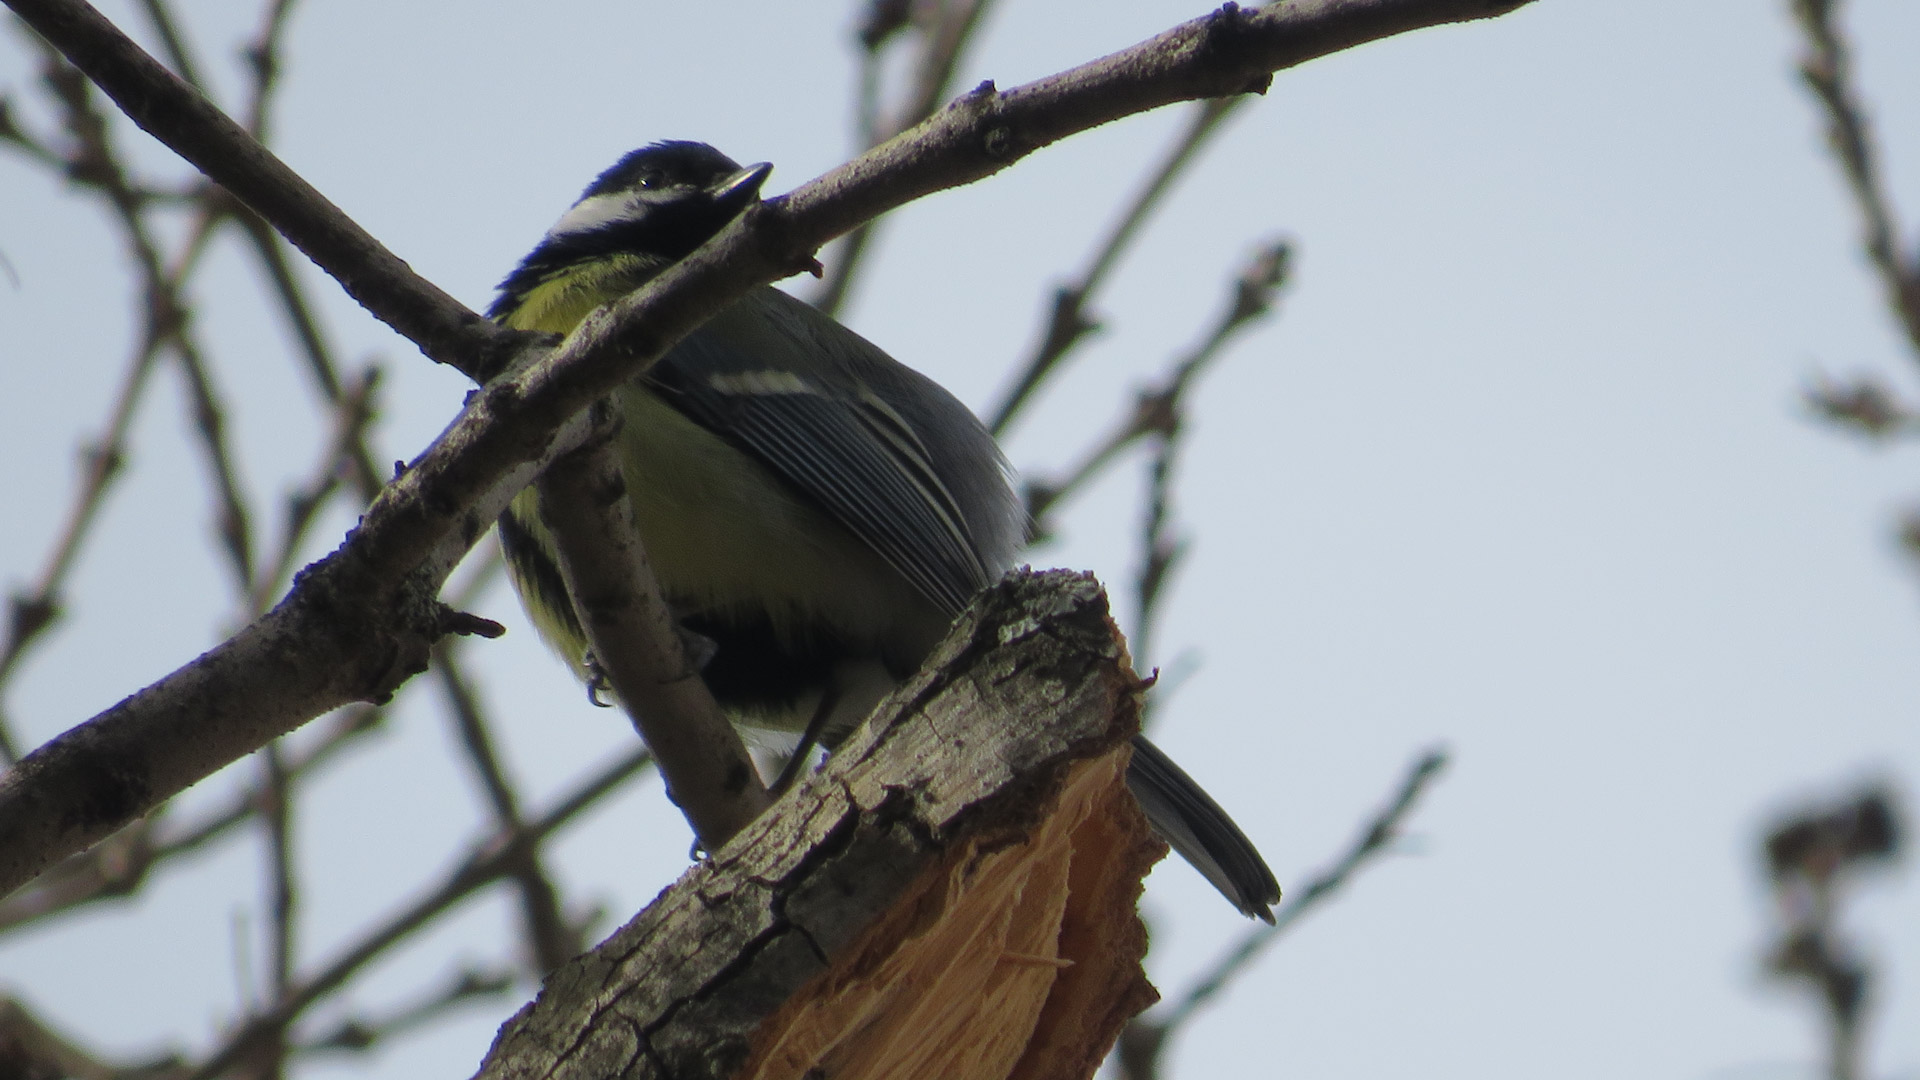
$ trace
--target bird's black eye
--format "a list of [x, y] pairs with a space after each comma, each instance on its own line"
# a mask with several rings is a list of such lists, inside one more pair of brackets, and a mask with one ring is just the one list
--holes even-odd
[[662, 175], [658, 171], [648, 170], [640, 174], [638, 178], [638, 185], [645, 190], [661, 185]]

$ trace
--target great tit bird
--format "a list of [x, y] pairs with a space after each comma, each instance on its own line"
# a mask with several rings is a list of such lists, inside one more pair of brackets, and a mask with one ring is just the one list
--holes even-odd
[[[1011, 566], [1024, 538], [1026, 518], [994, 440], [972, 413], [946, 391], [816, 309], [772, 287], [760, 287], [721, 312], [613, 397], [623, 423], [616, 438], [637, 530], [662, 589], [700, 658], [702, 679], [737, 725], [783, 732], [811, 730], [829, 750], [925, 659], [972, 596]], [[630, 292], [701, 245], [757, 199], [771, 165], [741, 166], [707, 144], [664, 141], [630, 153], [598, 177], [502, 284], [488, 315], [512, 328], [565, 334], [595, 308]], [[1268, 919], [1279, 888], [1254, 846], [1200, 787], [1144, 738], [1137, 738], [1127, 778], [1156, 830], [1244, 913]], [[498, 531], [515, 588], [541, 635], [584, 676], [591, 677], [587, 641], [566, 590], [536, 490], [528, 488], [499, 520]]]

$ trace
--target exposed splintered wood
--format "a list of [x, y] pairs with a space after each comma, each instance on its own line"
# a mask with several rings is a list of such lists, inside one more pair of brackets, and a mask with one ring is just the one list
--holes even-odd
[[1125, 771], [1142, 689], [1107, 613], [1105, 596], [1090, 576], [1051, 572], [1013, 576], [973, 607], [923, 671], [891, 698], [820, 772], [799, 785], [707, 862], [695, 867], [603, 944], [552, 974], [539, 998], [506, 1025], [478, 1075], [493, 1080], [540, 1077], [787, 1078], [1066, 1078], [1091, 1076], [1125, 1020], [1157, 999], [1139, 966], [1147, 941], [1135, 909], [1145, 871], [1165, 853], [1126, 788]]

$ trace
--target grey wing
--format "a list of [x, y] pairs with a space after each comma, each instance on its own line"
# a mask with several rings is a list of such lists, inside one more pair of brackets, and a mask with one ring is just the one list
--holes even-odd
[[[740, 317], [691, 335], [648, 374], [649, 384], [660, 396], [696, 422], [737, 445], [794, 486], [872, 548], [944, 612], [957, 613], [991, 578], [972, 524], [933, 463], [920, 434], [900, 412], [868, 388], [793, 364], [767, 365], [768, 349], [794, 350], [809, 344], [774, 325], [741, 325]], [[946, 399], [970, 423], [977, 423], [958, 402]]]

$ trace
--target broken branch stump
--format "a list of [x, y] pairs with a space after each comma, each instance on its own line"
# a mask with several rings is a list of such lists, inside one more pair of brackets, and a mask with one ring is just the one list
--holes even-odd
[[505, 1025], [478, 1076], [483, 1080], [639, 1078], [789, 1080], [1053, 1078], [1091, 1076], [1125, 1021], [1157, 998], [1139, 966], [1147, 941], [1136, 911], [1143, 876], [1165, 852], [1126, 788], [1125, 772], [1143, 691], [1091, 576], [1055, 571], [1012, 575], [977, 601], [923, 670], [893, 695], [830, 760], [708, 860], [694, 867], [610, 939], [550, 975], [540, 996]]

